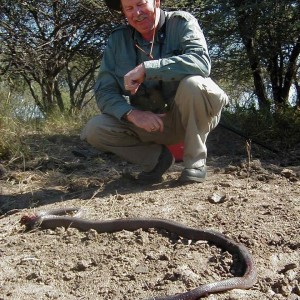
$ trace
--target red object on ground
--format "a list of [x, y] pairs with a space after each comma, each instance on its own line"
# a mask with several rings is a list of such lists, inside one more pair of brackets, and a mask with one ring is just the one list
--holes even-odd
[[179, 162], [183, 160], [184, 146], [183, 142], [173, 145], [169, 145], [167, 146], [169, 150], [170, 150], [174, 157], [176, 162]]

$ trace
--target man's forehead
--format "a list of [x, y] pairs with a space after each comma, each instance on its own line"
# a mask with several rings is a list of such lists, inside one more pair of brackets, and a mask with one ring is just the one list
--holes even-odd
[[128, 5], [134, 5], [146, 3], [150, 2], [152, 1], [146, 0], [121, 0], [121, 3], [123, 6]]

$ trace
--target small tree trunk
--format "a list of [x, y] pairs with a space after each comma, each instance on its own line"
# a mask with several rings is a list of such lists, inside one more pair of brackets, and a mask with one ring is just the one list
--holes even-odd
[[60, 110], [60, 112], [64, 113], [65, 109], [63, 101], [61, 92], [59, 88], [59, 85], [57, 80], [55, 80], [54, 85], [55, 92], [55, 96], [57, 101], [58, 106]]

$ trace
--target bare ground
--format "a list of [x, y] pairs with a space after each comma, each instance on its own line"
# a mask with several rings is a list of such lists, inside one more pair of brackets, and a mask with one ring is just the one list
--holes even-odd
[[[230, 254], [204, 242], [188, 241], [172, 234], [158, 230], [98, 234], [93, 231], [81, 232], [74, 228], [50, 230], [35, 230], [27, 233], [18, 223], [24, 214], [60, 207], [82, 207], [86, 218], [99, 220], [132, 217], [156, 217], [174, 220], [192, 227], [216, 230], [247, 246], [253, 255], [258, 271], [258, 281], [250, 290], [235, 290], [207, 296], [209, 300], [279, 299], [300, 300], [300, 183], [299, 148], [280, 157], [253, 145], [246, 152], [245, 141], [222, 128], [217, 128], [211, 135], [208, 142], [209, 156], [208, 162], [209, 174], [207, 182], [180, 186], [176, 181], [183, 166], [178, 162], [166, 173], [164, 183], [150, 186], [141, 186], [122, 175], [122, 169], [134, 167], [109, 154], [94, 152], [79, 141], [78, 136], [43, 136], [39, 135], [28, 137], [25, 142], [30, 146], [31, 159], [0, 163], [0, 299], [151, 299], [155, 296], [181, 293], [205, 283], [231, 277], [234, 271], [231, 267], [234, 259]], [[84, 150], [88, 157], [80, 157], [72, 150]]]

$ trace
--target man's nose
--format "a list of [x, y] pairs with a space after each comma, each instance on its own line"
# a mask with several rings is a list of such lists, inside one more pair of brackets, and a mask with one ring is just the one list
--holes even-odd
[[135, 9], [135, 13], [136, 15], [140, 15], [142, 12], [141, 7], [137, 6]]

